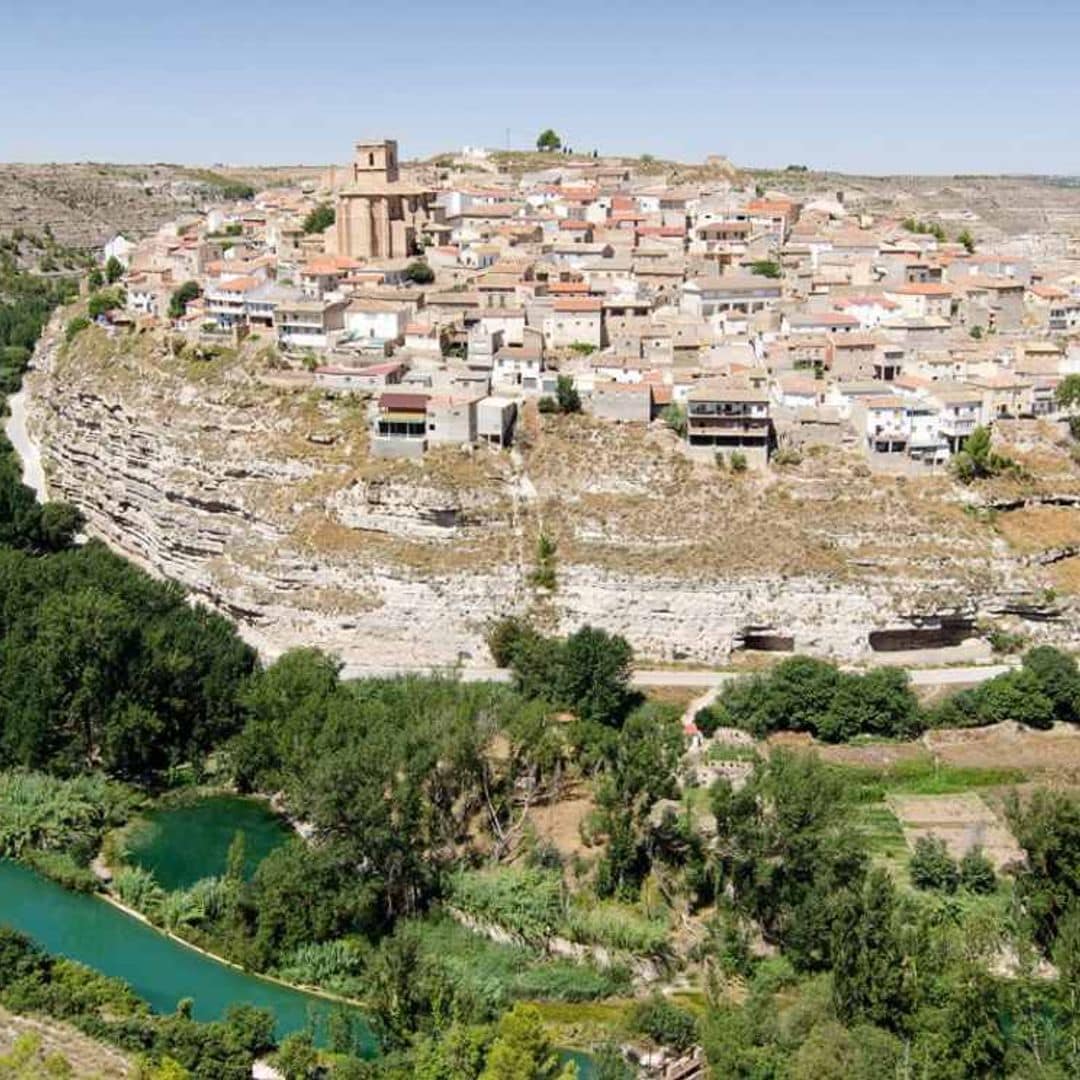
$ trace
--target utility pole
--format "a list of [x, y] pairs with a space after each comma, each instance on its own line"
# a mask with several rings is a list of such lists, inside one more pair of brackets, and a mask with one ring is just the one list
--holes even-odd
[[510, 141], [511, 131], [509, 127], [506, 127], [505, 132], [505, 149], [508, 153], [510, 150]]

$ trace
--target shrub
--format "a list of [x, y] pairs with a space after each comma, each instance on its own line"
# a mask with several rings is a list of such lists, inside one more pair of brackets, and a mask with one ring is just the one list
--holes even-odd
[[406, 279], [415, 284], [429, 284], [435, 280], [435, 271], [425, 262], [417, 260], [409, 264], [405, 272]]
[[149, 917], [157, 915], [165, 898], [165, 894], [156, 881], [152, 873], [141, 867], [124, 867], [117, 872], [112, 883], [113, 890], [122, 903]]
[[76, 316], [68, 321], [65, 327], [65, 341], [69, 344], [73, 341], [76, 336], [91, 325], [91, 320], [84, 316]]
[[565, 375], [559, 375], [557, 379], [557, 389], [556, 398], [559, 410], [563, 413], [576, 413], [581, 411], [581, 401], [580, 396], [570, 377]]
[[798, 450], [793, 447], [787, 446], [783, 446], [778, 449], [773, 456], [772, 460], [775, 466], [794, 466], [801, 463], [802, 457]]
[[982, 895], [993, 893], [998, 885], [993, 864], [985, 855], [981, 847], [976, 845], [967, 850], [959, 862], [959, 875], [960, 885], [969, 892]]
[[628, 1021], [631, 1030], [647, 1037], [658, 1044], [682, 1052], [690, 1048], [695, 1042], [697, 1035], [697, 1024], [693, 1015], [656, 994], [635, 1006], [630, 1013]]
[[521, 936], [525, 941], [538, 941], [552, 934], [561, 920], [563, 903], [561, 874], [540, 870], [502, 868], [493, 870], [459, 872], [450, 879], [450, 901], [463, 911], [485, 921], [494, 923]]
[[667, 951], [669, 928], [666, 921], [645, 918], [631, 906], [613, 901], [603, 901], [589, 907], [572, 907], [562, 925], [567, 936], [580, 943], [598, 945], [642, 955], [656, 955]]
[[537, 403], [538, 411], [542, 414], [553, 414], [559, 412], [558, 402], [553, 398], [549, 396], [542, 396]]
[[959, 883], [959, 871], [955, 860], [950, 856], [943, 839], [932, 835], [925, 835], [918, 838], [908, 866], [912, 883], [918, 889], [954, 893]]
[[55, 852], [31, 850], [24, 855], [23, 860], [40, 874], [51, 879], [70, 891], [89, 893], [97, 891], [98, 881], [93, 872], [79, 862], [69, 852]]
[[733, 450], [730, 456], [730, 467], [732, 472], [737, 473], [741, 473], [747, 470], [748, 464], [746, 456], [741, 451]]
[[666, 425], [680, 437], [685, 437], [687, 428], [686, 410], [677, 403], [671, 403], [662, 410], [661, 417]]
[[771, 279], [779, 279], [781, 276], [781, 265], [776, 261], [771, 259], [755, 260], [750, 265], [750, 270], [752, 274], [762, 276]]
[[122, 307], [125, 302], [125, 292], [119, 286], [100, 290], [92, 294], [89, 298], [87, 308], [90, 318], [95, 319], [107, 312]]

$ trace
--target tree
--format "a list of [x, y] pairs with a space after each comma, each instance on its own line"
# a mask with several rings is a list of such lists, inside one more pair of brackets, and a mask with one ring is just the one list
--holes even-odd
[[303, 232], [308, 235], [322, 233], [335, 223], [336, 216], [334, 207], [327, 203], [321, 203], [311, 210], [306, 216], [302, 224]]
[[1059, 384], [1055, 392], [1057, 404], [1062, 408], [1072, 408], [1080, 403], [1080, 374], [1070, 374], [1065, 376]]
[[572, 1062], [561, 1065], [557, 1051], [544, 1029], [540, 1011], [534, 1006], [519, 1003], [498, 1022], [496, 1038], [488, 1053], [484, 1070], [479, 1080], [574, 1080], [578, 1075], [576, 1066]]
[[275, 1057], [275, 1064], [286, 1080], [307, 1080], [315, 1074], [318, 1057], [309, 1035], [305, 1033], [294, 1033], [284, 1039]]
[[977, 479], [992, 477], [1012, 467], [1014, 463], [1008, 458], [998, 454], [992, 450], [990, 432], [987, 427], [980, 425], [975, 427], [971, 435], [966, 438], [960, 451], [954, 456], [952, 464], [954, 475], [965, 484]]
[[1034, 676], [1039, 690], [1053, 705], [1055, 719], [1064, 722], [1077, 722], [1077, 705], [1080, 700], [1080, 670], [1075, 659], [1068, 654], [1051, 646], [1037, 646], [1026, 653], [1023, 659], [1023, 668]]
[[960, 877], [956, 862], [949, 854], [943, 839], [933, 835], [926, 835], [918, 837], [909, 865], [909, 870], [912, 884], [919, 889], [952, 893], [956, 891]]
[[123, 264], [114, 256], [110, 256], [105, 263], [104, 272], [107, 283], [111, 285], [117, 282], [123, 276], [124, 270]]
[[1035, 941], [1047, 951], [1052, 947], [1058, 934], [1059, 923], [1073, 906], [1080, 903], [1080, 799], [1071, 793], [1039, 789], [1025, 805], [1014, 796], [1005, 804], [1011, 829], [1026, 854], [1025, 864], [1016, 873], [1016, 892], [1034, 926]]
[[435, 279], [435, 272], [425, 261], [417, 260], [410, 263], [406, 269], [405, 275], [408, 280], [415, 284], [431, 284]]
[[833, 742], [846, 741], [860, 733], [888, 737], [912, 738], [920, 732], [922, 725], [918, 701], [910, 686], [909, 677], [903, 669], [877, 668], [863, 675], [841, 674], [828, 710], [820, 719], [817, 733], [823, 740]]
[[895, 889], [886, 871], [879, 868], [871, 871], [861, 890], [850, 890], [840, 898], [835, 917], [832, 948], [834, 1001], [838, 1017], [847, 1022], [862, 1021], [894, 1029], [900, 1028], [913, 1005], [913, 994], [905, 964], [897, 924]]
[[633, 652], [626, 638], [586, 625], [570, 636], [563, 647], [558, 677], [558, 699], [572, 709], [581, 720], [619, 727], [623, 721], [628, 703]]
[[100, 268], [94, 266], [88, 274], [88, 284], [91, 290], [95, 290], [100, 288], [106, 283], [102, 272]]
[[201, 290], [197, 281], [187, 281], [178, 287], [171, 295], [168, 307], [168, 316], [173, 319], [179, 319], [185, 315], [187, 304], [201, 295]]
[[964, 228], [957, 237], [957, 242], [963, 246], [969, 254], [973, 254], [975, 250], [975, 241], [969, 229]]
[[552, 128], [547, 128], [538, 137], [536, 141], [537, 150], [544, 152], [556, 151], [560, 149], [562, 145], [561, 140], [557, 133]]
[[580, 396], [569, 375], [559, 375], [557, 379], [556, 396], [559, 411], [563, 413], [576, 413], [581, 411], [581, 401]]

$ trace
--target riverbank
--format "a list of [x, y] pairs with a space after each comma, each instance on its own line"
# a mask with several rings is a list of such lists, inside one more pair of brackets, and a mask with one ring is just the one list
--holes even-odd
[[108, 890], [92, 895], [104, 901], [122, 913], [138, 921], [165, 938], [190, 950], [205, 958], [241, 973], [247, 977], [263, 981], [291, 991], [324, 999], [331, 1002], [360, 1010], [365, 1008], [364, 1003], [332, 992], [319, 987], [294, 984], [269, 974], [249, 971], [233, 961], [202, 947], [155, 923], [142, 913], [126, 904]]

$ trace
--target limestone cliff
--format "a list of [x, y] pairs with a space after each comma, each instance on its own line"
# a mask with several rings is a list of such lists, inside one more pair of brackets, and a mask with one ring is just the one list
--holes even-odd
[[[848, 454], [835, 448], [768, 476], [734, 475], [684, 459], [664, 427], [620, 427], [574, 418], [529, 417], [516, 452], [446, 450], [418, 463], [377, 461], [368, 457], [365, 406], [355, 399], [268, 386], [266, 353], [224, 351], [213, 360], [197, 360], [182, 344], [148, 334], [110, 338], [94, 327], [65, 346], [58, 319], [43, 337], [29, 382], [32, 430], [41, 444], [52, 497], [69, 499], [85, 512], [90, 532], [157, 573], [176, 579], [234, 617], [268, 654], [302, 643], [336, 652], [354, 668], [490, 663], [482, 640], [486, 623], [504, 613], [526, 610], [565, 632], [587, 621], [627, 635], [643, 658], [719, 662], [748, 638], [852, 660], [869, 653], [871, 632], [938, 625], [940, 615], [969, 619], [1011, 611], [1030, 616], [1025, 632], [1064, 640], [1075, 632], [1071, 604], [1046, 594], [1046, 568], [1017, 554], [985, 516], [965, 510], [965, 496], [946, 479], [875, 479]], [[541, 532], [557, 541], [554, 591], [534, 588], [535, 550]]]

